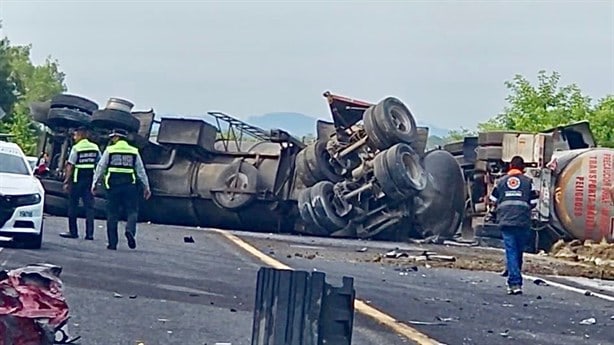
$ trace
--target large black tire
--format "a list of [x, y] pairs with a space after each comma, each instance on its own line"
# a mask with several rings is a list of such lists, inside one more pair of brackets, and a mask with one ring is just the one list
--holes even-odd
[[305, 150], [303, 149], [296, 155], [295, 160], [295, 167], [297, 176], [300, 180], [306, 187], [310, 187], [317, 183], [318, 179], [313, 173], [309, 167], [306, 159], [305, 158]]
[[321, 236], [328, 235], [329, 232], [319, 223], [317, 219], [313, 208], [311, 204], [311, 192], [312, 188], [307, 188], [300, 191], [298, 197], [298, 205], [299, 213], [302, 219], [305, 223], [305, 232], [312, 235], [317, 235]]
[[297, 154], [295, 162], [298, 176], [307, 187], [313, 186], [317, 182], [326, 180], [334, 182], [339, 182], [344, 178], [335, 172], [330, 162], [330, 155], [326, 149], [326, 141], [317, 141], [306, 146], [302, 151]]
[[74, 109], [62, 108], [51, 108], [46, 123], [49, 127], [54, 128], [72, 128], [81, 126], [86, 125], [90, 122], [91, 117], [86, 113]]
[[126, 112], [108, 109], [102, 109], [94, 112], [91, 119], [91, 124], [96, 127], [109, 129], [113, 129], [118, 128], [123, 129], [129, 132], [138, 132], [140, 125], [140, 121], [131, 114]]
[[369, 111], [365, 111], [364, 117], [371, 117], [370, 121], [365, 121], [365, 128], [368, 136], [373, 136], [379, 139], [372, 142], [378, 149], [383, 150], [397, 143], [403, 143], [412, 144], [417, 138], [417, 125], [414, 117], [405, 104], [396, 98], [392, 97], [387, 97], [376, 105]]
[[420, 164], [420, 158], [409, 145], [400, 143], [402, 144], [397, 144], [386, 150], [386, 156], [387, 166], [389, 170], [389, 175], [400, 190], [409, 196], [413, 191], [418, 192], [424, 189], [427, 183], [428, 178], [426, 173]]
[[[258, 169], [251, 165], [240, 161], [229, 165], [220, 172], [214, 183], [214, 188], [212, 188], [213, 200], [220, 208], [236, 211], [244, 208], [250, 205], [256, 198], [258, 183]], [[239, 191], [230, 190], [235, 189]]]
[[53, 109], [57, 109], [66, 108], [78, 110], [87, 114], [92, 115], [94, 111], [98, 110], [98, 105], [94, 102], [88, 99], [79, 96], [67, 94], [60, 94], [53, 97], [51, 101], [50, 108]]
[[336, 174], [330, 162], [331, 157], [329, 153], [326, 149], [326, 141], [319, 140], [305, 147], [305, 157], [310, 167], [312, 167], [314, 171], [317, 170], [322, 177], [322, 180], [326, 180], [334, 182], [340, 182], [343, 178]]
[[312, 207], [316, 218], [314, 219], [320, 223], [330, 233], [338, 230], [348, 225], [347, 220], [340, 217], [336, 211], [333, 204], [334, 192], [333, 188], [334, 186], [332, 182], [328, 181], [320, 181], [311, 188], [310, 197]]
[[25, 243], [25, 248], [30, 249], [40, 249], [42, 246], [43, 235], [44, 223], [44, 218], [41, 224], [41, 230], [40, 234], [36, 235], [32, 235], [30, 239]]
[[390, 175], [390, 170], [388, 167], [386, 156], [386, 150], [377, 154], [373, 160], [374, 168], [374, 174], [375, 178], [383, 193], [391, 199], [394, 200], [403, 200], [407, 198], [407, 193], [404, 193], [395, 183]]
[[377, 149], [384, 148], [384, 149], [388, 147], [387, 145], [388, 143], [385, 139], [385, 133], [382, 133], [382, 130], [377, 126], [375, 121], [373, 112], [374, 106], [370, 106], [372, 107], [367, 108], [363, 114], [364, 128], [367, 134], [369, 142], [371, 146]]

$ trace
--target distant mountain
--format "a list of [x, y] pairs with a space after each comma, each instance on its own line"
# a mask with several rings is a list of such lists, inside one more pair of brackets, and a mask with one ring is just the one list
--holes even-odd
[[[295, 136], [299, 137], [311, 134], [315, 134], [316, 128], [316, 118], [304, 114], [291, 112], [275, 112], [249, 117], [246, 122], [255, 126], [265, 129], [279, 128], [287, 131]], [[449, 130], [428, 124], [419, 122], [418, 126], [425, 126], [429, 127], [429, 135], [432, 136], [444, 137], [448, 135]], [[330, 119], [323, 119], [327, 121], [333, 121], [329, 118]]]
[[[252, 116], [247, 119], [246, 122], [255, 126], [265, 129], [273, 129], [275, 128], [282, 129], [297, 137], [301, 137], [310, 134], [315, 135], [316, 129], [316, 118], [301, 113], [285, 112], [276, 112], [256, 116]], [[332, 120], [326, 119], [328, 121]]]

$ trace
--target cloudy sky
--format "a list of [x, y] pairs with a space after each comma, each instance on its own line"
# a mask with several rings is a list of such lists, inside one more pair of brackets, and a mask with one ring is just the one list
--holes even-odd
[[301, 112], [316, 117], [328, 117], [325, 100], [321, 95], [324, 90], [374, 102], [388, 95], [397, 96], [408, 104], [419, 120], [447, 128], [472, 127], [503, 109], [506, 90], [503, 83], [518, 73], [533, 78], [540, 69], [560, 71], [564, 83], [577, 83], [590, 97], [599, 98], [614, 91], [614, 0], [598, 1], [307, 1], [133, 1], [58, 1], [0, 0], [1, 31], [15, 44], [33, 43], [33, 60], [40, 63], [49, 54], [60, 61], [70, 92], [85, 95], [103, 105], [108, 97], [118, 96], [132, 100], [140, 110], [152, 107], [159, 113], [201, 114], [209, 110], [221, 110], [240, 117], [279, 111]]

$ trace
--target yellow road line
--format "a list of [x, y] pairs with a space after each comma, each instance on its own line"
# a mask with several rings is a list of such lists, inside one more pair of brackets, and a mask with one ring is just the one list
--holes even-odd
[[[373, 319], [380, 324], [389, 328], [398, 334], [421, 345], [440, 345], [443, 344], [431, 338], [427, 335], [395, 319], [391, 316], [369, 305], [365, 302], [359, 299], [355, 299], [354, 307], [356, 311]], [[265, 254], [253, 246], [236, 236], [226, 231], [215, 229], [213, 230], [218, 233], [234, 244], [251, 254], [272, 268], [293, 270], [292, 268], [273, 258]]]

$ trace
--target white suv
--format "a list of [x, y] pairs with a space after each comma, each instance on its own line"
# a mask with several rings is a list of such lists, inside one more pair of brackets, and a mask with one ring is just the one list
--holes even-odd
[[41, 183], [34, 175], [25, 155], [19, 146], [14, 143], [0, 141], [0, 242], [10, 241], [23, 242], [30, 248], [39, 249], [42, 243], [43, 227], [44, 190]]

